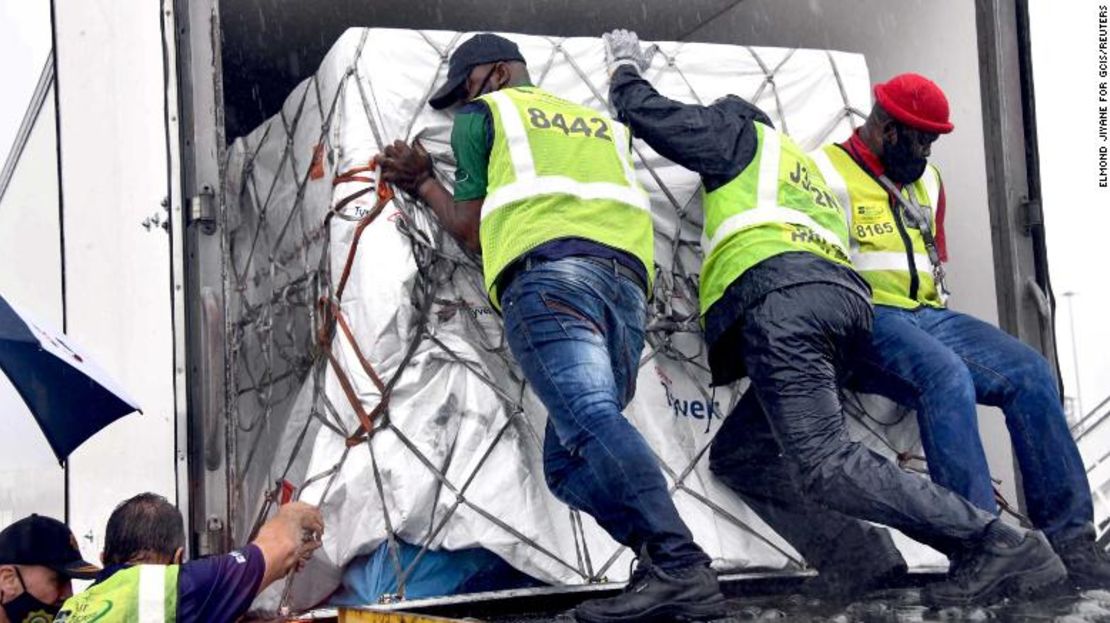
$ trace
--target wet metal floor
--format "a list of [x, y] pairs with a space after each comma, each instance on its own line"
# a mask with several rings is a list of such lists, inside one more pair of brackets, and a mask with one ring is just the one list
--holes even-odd
[[[1018, 604], [1005, 602], [988, 608], [951, 608], [936, 610], [920, 605], [920, 589], [906, 588], [875, 593], [866, 600], [844, 605], [830, 604], [804, 598], [798, 595], [730, 599], [730, 615], [713, 623], [759, 622], [773, 621], [809, 623], [908, 623], [923, 621], [982, 621], [1080, 623], [1110, 623], [1110, 591], [1091, 591]], [[573, 615], [568, 611], [555, 616], [488, 618], [499, 623], [573, 622]]]

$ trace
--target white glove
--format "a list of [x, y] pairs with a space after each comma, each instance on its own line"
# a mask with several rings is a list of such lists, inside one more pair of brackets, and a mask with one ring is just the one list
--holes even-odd
[[646, 50], [642, 49], [637, 34], [631, 30], [617, 29], [602, 36], [605, 46], [607, 67], [610, 77], [618, 67], [625, 65], [635, 68], [638, 73], [642, 73], [649, 67], [654, 54], [658, 50], [657, 46], [652, 46]]

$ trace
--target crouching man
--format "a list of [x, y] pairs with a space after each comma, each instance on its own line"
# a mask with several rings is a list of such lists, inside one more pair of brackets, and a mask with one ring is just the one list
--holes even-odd
[[[888, 525], [949, 555], [954, 562], [950, 581], [924, 591], [923, 600], [933, 605], [984, 602], [1031, 593], [1060, 582], [1067, 576], [1063, 565], [1041, 533], [1016, 530], [948, 490], [901, 468], [848, 437], [838, 391], [855, 353], [870, 342], [872, 315], [868, 286], [852, 268], [849, 237], [841, 210], [814, 162], [758, 108], [736, 96], [725, 97], [708, 106], [691, 105], [664, 98], [640, 75], [650, 63], [633, 32], [615, 31], [605, 37], [610, 56], [610, 99], [623, 121], [662, 156], [701, 175], [704, 187], [703, 267], [700, 282], [701, 310], [709, 346], [709, 361], [715, 384], [735, 381], [745, 370], [751, 381], [748, 403], [755, 403], [777, 443], [761, 446], [761, 459], [766, 469], [788, 476], [829, 518], [855, 518]], [[741, 430], [714, 441], [710, 468], [729, 486], [743, 493], [745, 473], [732, 471], [732, 452], [743, 451], [750, 439]], [[805, 553], [805, 529], [780, 533]], [[761, 515], [777, 529], [774, 516]], [[730, 414], [718, 436], [730, 427]]]

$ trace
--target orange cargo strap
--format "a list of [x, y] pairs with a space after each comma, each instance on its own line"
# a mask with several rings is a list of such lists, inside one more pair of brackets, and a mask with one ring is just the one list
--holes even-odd
[[[377, 218], [394, 195], [390, 187], [380, 181], [379, 176], [371, 178], [356, 174], [371, 171], [378, 172], [376, 156], [368, 165], [352, 169], [336, 176], [333, 185], [354, 181], [375, 184], [345, 197], [335, 205], [325, 219], [327, 221], [354, 200], [376, 190], [378, 199], [373, 208], [364, 216], [359, 219], [340, 278], [333, 297], [321, 297], [318, 304], [322, 319], [317, 338], [346, 397], [359, 420], [359, 428], [347, 438], [347, 446], [353, 446], [369, 438], [373, 431], [373, 423], [388, 406], [389, 390], [360, 348], [340, 306], [343, 294], [353, 266], [361, 236], [369, 225]], [[331, 346], [336, 324], [340, 328], [363, 370], [370, 378], [382, 396], [379, 403], [367, 414], [349, 377], [336, 358]]]

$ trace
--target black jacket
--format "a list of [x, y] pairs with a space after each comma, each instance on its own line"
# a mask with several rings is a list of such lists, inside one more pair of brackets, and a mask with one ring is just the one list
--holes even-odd
[[[773, 127], [771, 120], [761, 109], [737, 96], [731, 95], [721, 98], [707, 106], [680, 103], [661, 95], [630, 66], [618, 68], [611, 79], [610, 98], [620, 120], [628, 124], [634, 136], [643, 140], [662, 156], [700, 175], [707, 192], [716, 190], [736, 177], [752, 162], [758, 148], [756, 121]], [[739, 333], [737, 325], [744, 311], [774, 290], [809, 283], [831, 283], [848, 288], [870, 301], [870, 288], [855, 272], [811, 253], [800, 251], [768, 258], [743, 274], [705, 314], [704, 324], [714, 385], [729, 383], [745, 375], [739, 350], [743, 346], [736, 337]]]

